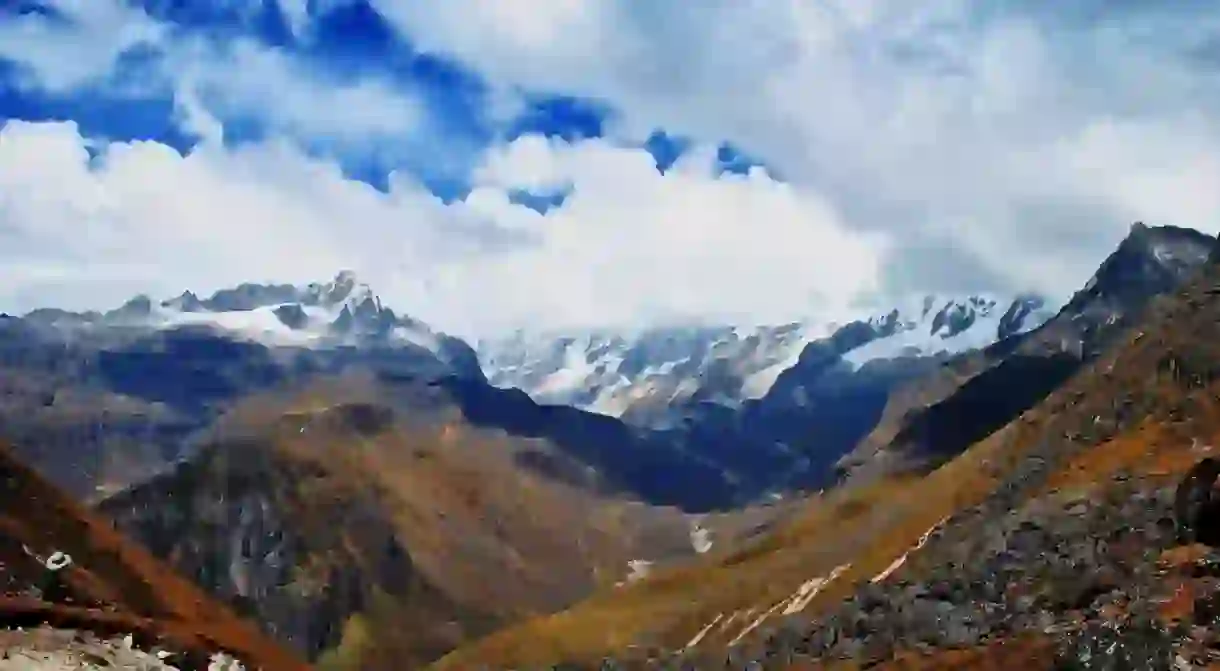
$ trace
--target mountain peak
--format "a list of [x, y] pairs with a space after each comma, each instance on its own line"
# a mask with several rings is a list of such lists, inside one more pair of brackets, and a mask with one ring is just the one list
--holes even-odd
[[331, 281], [324, 283], [310, 283], [303, 291], [303, 303], [337, 308], [350, 307], [353, 311], [366, 302], [371, 302], [372, 307], [378, 310], [382, 309], [380, 299], [368, 284], [361, 281], [353, 270], [341, 270]]
[[25, 315], [42, 323], [63, 328], [110, 326], [157, 329], [170, 329], [188, 326], [201, 326], [265, 344], [313, 347], [320, 346], [371, 344], [410, 345], [424, 348], [436, 354], [443, 349], [462, 349], [424, 323], [385, 307], [377, 294], [349, 268], [336, 273], [331, 280], [304, 285], [245, 282], [217, 290], [204, 300], [189, 289], [175, 297], [156, 301], [142, 294], [105, 313], [74, 313], [44, 308]]
[[1136, 222], [1130, 227], [1130, 232], [1103, 263], [1085, 286], [1068, 304], [1068, 308], [1083, 309], [1084, 304], [1100, 300], [1113, 304], [1111, 308], [1134, 302], [1149, 291], [1160, 292], [1176, 286], [1187, 275], [1195, 271], [1209, 256], [1216, 244], [1216, 238], [1193, 229], [1171, 226], [1148, 226], [1141, 222]]

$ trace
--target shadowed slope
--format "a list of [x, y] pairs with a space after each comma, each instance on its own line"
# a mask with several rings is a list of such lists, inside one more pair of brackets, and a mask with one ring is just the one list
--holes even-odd
[[[198, 664], [214, 651], [229, 651], [255, 669], [296, 671], [307, 667], [149, 554], [126, 539], [29, 468], [18, 462], [7, 447], [0, 446], [0, 589], [0, 625], [28, 627], [43, 623], [113, 635], [132, 634], [145, 642], [162, 641], [167, 648], [185, 653]], [[69, 558], [67, 565], [52, 572], [46, 564], [56, 567]]]

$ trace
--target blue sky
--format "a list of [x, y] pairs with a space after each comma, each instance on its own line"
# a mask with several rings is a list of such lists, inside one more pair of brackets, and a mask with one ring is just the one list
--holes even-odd
[[520, 2], [389, 0], [20, 0], [0, 11], [0, 242], [0, 309], [110, 306], [137, 292], [172, 295], [188, 287], [202, 292], [243, 281], [309, 281], [354, 268], [399, 309], [463, 335], [493, 335], [517, 328], [627, 327], [690, 320], [774, 321], [831, 319], [911, 293], [1039, 291], [1058, 297], [1079, 287], [1134, 220], [1220, 229], [1220, 130], [1216, 126], [1220, 12], [1184, 2], [1073, 3], [864, 0], [733, 1], [525, 0]]

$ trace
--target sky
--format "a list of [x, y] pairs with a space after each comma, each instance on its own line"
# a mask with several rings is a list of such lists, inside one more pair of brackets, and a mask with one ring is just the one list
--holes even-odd
[[1181, 0], [983, 0], [444, 0], [8, 0], [0, 12], [0, 310], [112, 308], [138, 292], [167, 298], [188, 288], [202, 294], [242, 282], [309, 282], [353, 269], [393, 307], [458, 336], [491, 337], [517, 329], [629, 328], [696, 321], [763, 323], [832, 318], [915, 293], [1037, 292], [1061, 300], [1083, 284], [1135, 221], [1220, 231], [1220, 6]]

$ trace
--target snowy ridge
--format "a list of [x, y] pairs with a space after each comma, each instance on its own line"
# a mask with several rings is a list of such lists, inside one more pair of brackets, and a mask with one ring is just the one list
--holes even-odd
[[884, 316], [869, 319], [869, 324], [879, 328], [889, 327], [892, 332], [843, 354], [843, 360], [857, 367], [870, 361], [908, 356], [932, 356], [940, 354], [955, 354], [985, 347], [1007, 337], [1032, 330], [1052, 317], [1056, 310], [1047, 309], [1043, 300], [1032, 296], [1005, 300], [994, 296], [974, 295], [964, 299], [942, 296], [928, 296], [912, 301]]
[[594, 333], [569, 336], [519, 334], [502, 341], [480, 341], [476, 346], [484, 371], [495, 386], [522, 388], [540, 403], [566, 404], [607, 415], [620, 416], [639, 404], [673, 403], [699, 396], [701, 400], [733, 406], [744, 400], [763, 397], [782, 371], [794, 365], [806, 343], [828, 334], [825, 326], [794, 323], [785, 326], [667, 328], [646, 330], [633, 335]]
[[400, 317], [384, 305], [368, 284], [361, 282], [351, 271], [342, 271], [332, 281], [301, 286], [248, 284], [218, 291], [205, 300], [188, 291], [172, 299], [155, 302], [145, 295], [137, 296], [119, 308], [103, 314], [40, 310], [26, 314], [27, 318], [60, 327], [101, 328], [118, 326], [161, 330], [193, 326], [211, 328], [228, 336], [275, 346], [322, 347], [380, 342], [421, 347], [436, 354], [441, 349], [441, 336], [425, 324], [406, 317]]
[[746, 401], [764, 397], [782, 373], [796, 365], [807, 345], [835, 340], [838, 332], [866, 333], [863, 342], [850, 342], [839, 350], [843, 361], [856, 369], [873, 360], [958, 353], [984, 347], [1005, 338], [1037, 327], [1055, 314], [1039, 297], [964, 296], [920, 296], [886, 312], [862, 312], [854, 322], [844, 325], [809, 319], [780, 326], [736, 327], [702, 327], [651, 329], [632, 334], [601, 332], [562, 335], [517, 333], [503, 340], [480, 341], [476, 347], [482, 367], [494, 386], [521, 388], [540, 403], [566, 404], [607, 415], [620, 417], [694, 400], [735, 407]]

